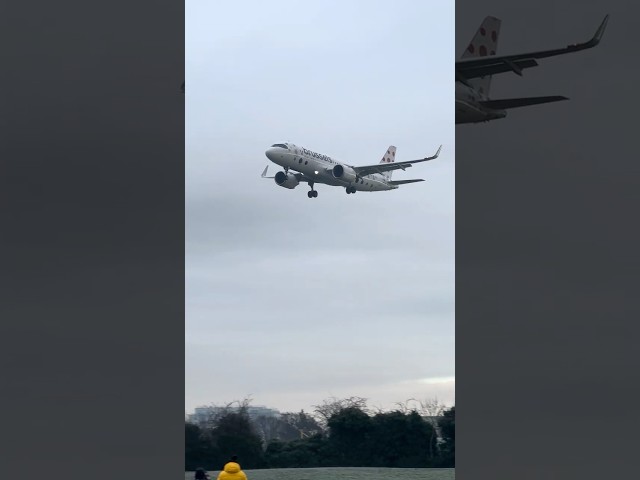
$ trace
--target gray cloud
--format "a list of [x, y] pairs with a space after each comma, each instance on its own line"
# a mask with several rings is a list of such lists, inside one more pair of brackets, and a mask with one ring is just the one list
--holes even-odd
[[[437, 396], [451, 404], [454, 398], [454, 213], [453, 4], [418, 5], [414, 2], [320, 2], [316, 5], [298, 2], [236, 2], [232, 6], [192, 0], [187, 3], [186, 190], [186, 408], [253, 395], [255, 402], [286, 410], [307, 409], [331, 395], [361, 395], [384, 407], [411, 397]], [[346, 195], [343, 189], [318, 186], [319, 198], [309, 201], [304, 185], [290, 192], [259, 176], [267, 162], [264, 149], [277, 141], [290, 141], [356, 165], [377, 163], [390, 143], [398, 147], [398, 160], [422, 158], [444, 144], [440, 159], [394, 174], [398, 178], [424, 178], [428, 181], [386, 193]]]

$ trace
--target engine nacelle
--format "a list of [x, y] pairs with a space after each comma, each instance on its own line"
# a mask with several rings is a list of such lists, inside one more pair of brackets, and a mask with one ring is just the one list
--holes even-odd
[[332, 170], [332, 174], [334, 178], [338, 179], [343, 182], [350, 184], [356, 181], [356, 176], [355, 172], [352, 168], [348, 166], [344, 166], [340, 164], [336, 164]]
[[299, 182], [295, 175], [290, 173], [286, 173], [283, 171], [278, 171], [275, 176], [274, 179], [277, 185], [286, 188], [290, 189], [294, 189], [299, 183]]

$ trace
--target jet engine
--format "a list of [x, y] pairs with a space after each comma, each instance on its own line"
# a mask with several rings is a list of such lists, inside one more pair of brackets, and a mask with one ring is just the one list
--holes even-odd
[[355, 172], [352, 168], [348, 166], [344, 166], [340, 164], [336, 164], [332, 170], [332, 174], [335, 178], [340, 180], [348, 184], [352, 183], [356, 181], [356, 176]]
[[290, 173], [286, 173], [283, 171], [278, 171], [275, 176], [274, 179], [277, 185], [286, 188], [290, 189], [294, 189], [299, 183], [299, 181], [296, 176]]

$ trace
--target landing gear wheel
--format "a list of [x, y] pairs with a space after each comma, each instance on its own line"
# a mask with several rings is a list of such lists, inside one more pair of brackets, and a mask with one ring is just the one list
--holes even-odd
[[346, 193], [348, 194], [352, 194], [356, 193], [356, 191], [355, 187], [347, 187], [346, 189]]
[[312, 182], [308, 182], [308, 186], [309, 185], [311, 189], [308, 193], [308, 198], [314, 198], [318, 196], [318, 192], [313, 189], [314, 183]]

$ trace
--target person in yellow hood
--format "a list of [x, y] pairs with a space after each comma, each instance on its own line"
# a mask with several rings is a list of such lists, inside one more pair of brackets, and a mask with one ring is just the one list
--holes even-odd
[[246, 474], [242, 471], [240, 466], [237, 462], [238, 458], [237, 456], [232, 456], [231, 461], [225, 464], [223, 469], [218, 476], [216, 480], [247, 480]]

